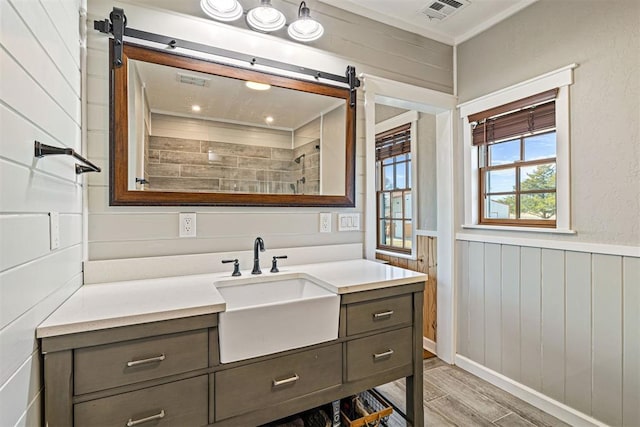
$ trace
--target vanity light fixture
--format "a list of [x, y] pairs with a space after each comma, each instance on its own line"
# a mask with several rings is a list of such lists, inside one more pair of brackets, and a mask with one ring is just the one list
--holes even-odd
[[247, 23], [253, 30], [264, 32], [269, 32], [276, 31], [284, 27], [286, 20], [285, 15], [271, 5], [271, 0], [261, 0], [259, 6], [252, 9], [247, 13], [246, 18]]
[[289, 36], [295, 40], [303, 42], [310, 42], [318, 39], [324, 34], [324, 28], [319, 22], [310, 17], [310, 11], [303, 0], [300, 4], [298, 12], [298, 19], [289, 25], [288, 30]]
[[[283, 13], [271, 5], [271, 0], [260, 0], [260, 5], [249, 10], [246, 14], [245, 20], [250, 29], [265, 33], [273, 32], [282, 29], [286, 24], [286, 19]], [[302, 1], [299, 6], [297, 19], [293, 23], [289, 24], [287, 32], [292, 39], [302, 42], [310, 42], [318, 39], [324, 34], [324, 29], [322, 25], [310, 16], [310, 10], [307, 6], [305, 1]], [[245, 13], [242, 8], [238, 0], [201, 0], [201, 8], [210, 17], [220, 21], [228, 22], [237, 20]]]
[[272, 86], [270, 84], [254, 82], [252, 81], [246, 81], [245, 84], [246, 87], [254, 90], [261, 91], [269, 90]]
[[242, 7], [237, 0], [201, 0], [200, 4], [203, 11], [209, 16], [217, 20], [228, 22], [237, 20], [242, 16], [244, 12]]

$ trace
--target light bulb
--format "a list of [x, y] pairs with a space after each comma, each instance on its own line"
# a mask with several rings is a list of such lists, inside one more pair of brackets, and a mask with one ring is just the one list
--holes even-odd
[[217, 20], [227, 22], [236, 20], [243, 15], [243, 8], [237, 0], [201, 0], [200, 4], [203, 11], [209, 16]]
[[298, 41], [307, 42], [319, 39], [324, 34], [324, 28], [319, 22], [310, 17], [310, 11], [303, 0], [300, 5], [298, 15], [298, 19], [288, 26], [288, 33], [290, 37]]
[[260, 6], [252, 9], [247, 13], [246, 20], [249, 26], [254, 29], [259, 31], [268, 32], [276, 31], [282, 28], [287, 23], [283, 13], [273, 7], [270, 0], [261, 0]]

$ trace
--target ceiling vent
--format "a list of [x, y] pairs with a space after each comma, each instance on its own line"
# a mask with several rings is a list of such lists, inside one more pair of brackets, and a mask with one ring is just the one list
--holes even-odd
[[446, 18], [452, 15], [459, 10], [470, 4], [469, 0], [432, 0], [429, 5], [420, 11], [420, 12], [426, 16], [430, 19], [444, 20]]
[[177, 73], [176, 80], [181, 83], [186, 84], [193, 85], [201, 87], [208, 87], [210, 79], [208, 78], [204, 78], [197, 76], [180, 73]]

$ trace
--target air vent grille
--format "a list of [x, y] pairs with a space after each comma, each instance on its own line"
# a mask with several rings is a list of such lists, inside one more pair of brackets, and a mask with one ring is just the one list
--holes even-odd
[[197, 76], [180, 73], [177, 73], [176, 78], [178, 82], [185, 84], [193, 85], [201, 87], [208, 87], [210, 79]]
[[464, 5], [463, 4], [457, 1], [453, 0], [438, 0], [439, 2], [450, 6], [457, 9]]
[[444, 20], [459, 10], [470, 4], [470, 0], [434, 0], [427, 6], [420, 11], [420, 13], [424, 14], [430, 19]]

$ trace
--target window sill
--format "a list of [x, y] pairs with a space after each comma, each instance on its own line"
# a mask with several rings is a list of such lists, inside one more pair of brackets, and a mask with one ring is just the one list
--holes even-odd
[[411, 260], [415, 260], [417, 259], [413, 254], [409, 254], [384, 250], [376, 249], [376, 254], [381, 254], [394, 257], [406, 259]]
[[510, 226], [494, 226], [490, 225], [468, 224], [463, 224], [462, 227], [464, 229], [475, 229], [488, 230], [505, 231], [528, 232], [538, 233], [559, 234], [563, 234], [570, 235], [577, 234], [577, 232], [573, 230], [569, 229], [560, 229], [554, 228], [534, 227]]

